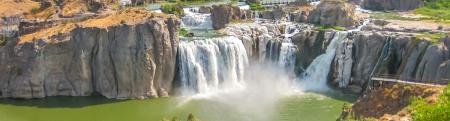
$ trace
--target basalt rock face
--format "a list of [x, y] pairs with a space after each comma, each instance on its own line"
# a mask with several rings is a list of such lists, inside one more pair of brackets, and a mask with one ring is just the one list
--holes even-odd
[[357, 25], [358, 25], [359, 19], [356, 15], [355, 10], [355, 6], [344, 1], [338, 0], [323, 0], [308, 16], [308, 20], [310, 23], [314, 23], [322, 25], [330, 26], [334, 26], [353, 27]]
[[27, 98], [40, 98], [50, 96], [86, 96], [95, 94], [99, 94], [109, 98], [141, 98], [150, 97], [167, 96], [171, 89], [171, 85], [174, 75], [177, 46], [179, 42], [177, 28], [179, 28], [180, 21], [175, 18], [151, 18], [143, 22], [131, 25], [127, 25], [123, 24], [106, 28], [88, 28], [78, 27], [68, 33], [55, 35], [48, 39], [40, 39], [30, 42], [20, 43], [17, 41], [12, 41], [3, 47], [0, 47], [0, 69], [0, 97]]
[[266, 49], [267, 44], [272, 40], [277, 39], [276, 37], [280, 36], [282, 35], [283, 25], [270, 23], [266, 23], [264, 24], [233, 24], [228, 26], [223, 30], [224, 34], [231, 36], [234, 36], [240, 39], [243, 43], [245, 47], [247, 53], [250, 58], [251, 61], [264, 61], [266, 53], [269, 53]]
[[384, 11], [403, 11], [412, 10], [420, 7], [424, 5], [424, 0], [363, 0], [362, 5], [363, 8], [371, 10]]
[[[355, 33], [347, 40], [343, 42], [336, 52], [336, 56], [333, 65], [331, 75], [332, 80], [331, 84], [340, 87], [346, 87], [350, 85], [356, 85], [362, 87], [365, 85], [371, 76], [384, 74], [398, 75], [400, 80], [411, 81], [416, 80], [432, 82], [436, 82], [445, 81], [448, 77], [450, 70], [448, 65], [450, 60], [448, 47], [443, 43], [434, 44], [427, 40], [414, 38], [414, 35], [373, 32], [362, 31]], [[351, 73], [349, 73], [349, 68], [351, 68]]]
[[326, 48], [330, 42], [333, 36], [334, 32], [329, 32], [310, 30], [305, 30], [300, 32], [292, 37], [292, 42], [298, 47], [300, 55], [299, 53], [296, 66], [299, 68], [297, 69], [300, 73], [304, 71], [312, 62], [315, 58], [321, 54], [325, 53]]
[[214, 29], [220, 29], [225, 28], [225, 26], [233, 20], [239, 20], [252, 19], [253, 17], [252, 11], [248, 10], [242, 10], [237, 6], [227, 5], [221, 4], [223, 5], [213, 5], [211, 11], [211, 17]]

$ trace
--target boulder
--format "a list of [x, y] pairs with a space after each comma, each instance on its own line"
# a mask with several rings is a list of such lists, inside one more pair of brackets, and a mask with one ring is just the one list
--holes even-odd
[[308, 16], [308, 21], [312, 23], [329, 26], [338, 26], [349, 27], [353, 27], [359, 24], [359, 17], [356, 15], [355, 10], [355, 5], [347, 3], [347, 2], [340, 0], [323, 0]]
[[211, 11], [212, 7], [206, 6], [201, 6], [200, 8], [199, 6], [199, 11], [197, 12], [202, 13], [208, 14], [212, 12]]
[[213, 28], [217, 30], [220, 29], [225, 28], [225, 26], [229, 23], [234, 20], [239, 20], [252, 19], [253, 17], [252, 12], [249, 10], [241, 10], [238, 6], [234, 6], [229, 4], [222, 4], [220, 5], [213, 5], [211, 11], [211, 17], [213, 25]]

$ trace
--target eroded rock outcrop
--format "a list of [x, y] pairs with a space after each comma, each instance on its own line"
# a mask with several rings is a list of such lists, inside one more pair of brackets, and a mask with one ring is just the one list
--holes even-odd
[[179, 28], [180, 20], [174, 17], [167, 17], [163, 15], [155, 15], [144, 10], [128, 10], [106, 18], [95, 20], [91, 20], [61, 29], [53, 28], [43, 30], [44, 34], [36, 33], [23, 36], [18, 40], [9, 42], [6, 46], [0, 48], [0, 93], [0, 97], [29, 98], [40, 98], [48, 96], [86, 96], [95, 94], [99, 94], [109, 98], [143, 98], [150, 97], [167, 96], [171, 89], [171, 85], [174, 75], [176, 53], [178, 41], [178, 34], [177, 29]]
[[246, 49], [246, 51], [251, 60], [263, 61], [266, 57], [265, 56], [267, 52], [266, 47], [269, 42], [277, 37], [282, 35], [283, 25], [280, 24], [266, 23], [260, 25], [255, 23], [250, 24], [246, 23], [247, 24], [233, 24], [226, 27], [223, 31], [224, 34], [237, 37], [238, 38], [242, 41]]
[[279, 7], [274, 8], [273, 10], [267, 11], [263, 11], [259, 13], [260, 18], [275, 20], [286, 20], [287, 18], [287, 14], [288, 12], [281, 7], [277, 6]]
[[[416, 38], [413, 34], [400, 34], [381, 32], [373, 32], [363, 31], [354, 34], [351, 39], [353, 44], [350, 50], [349, 46], [338, 49], [334, 62], [334, 72], [332, 72], [332, 84], [341, 87], [345, 87], [349, 84], [363, 87], [370, 77], [376, 75], [398, 75], [400, 80], [411, 81], [440, 82], [448, 77], [442, 75], [449, 75], [448, 70], [449, 51], [443, 42], [435, 44], [428, 40]], [[342, 61], [346, 58], [352, 58], [352, 64], [346, 63], [350, 61]], [[344, 76], [351, 76], [350, 80], [340, 78]], [[351, 73], [346, 72], [349, 67], [347, 66], [351, 66]], [[347, 55], [348, 52], [352, 53], [351, 56]]]
[[319, 25], [334, 26], [353, 27], [359, 24], [359, 19], [355, 12], [355, 7], [354, 5], [341, 0], [322, 0], [320, 4], [308, 15], [308, 21], [312, 23], [321, 24]]
[[225, 27], [227, 24], [232, 22], [233, 20], [236, 21], [248, 19], [252, 19], [253, 17], [252, 11], [248, 10], [243, 10], [236, 6], [221, 4], [223, 5], [213, 5], [211, 11], [211, 17], [214, 29], [220, 29], [225, 28]]

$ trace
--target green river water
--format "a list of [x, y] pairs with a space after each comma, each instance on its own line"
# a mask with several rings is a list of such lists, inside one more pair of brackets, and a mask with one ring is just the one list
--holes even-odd
[[[239, 104], [234, 105], [206, 99], [198, 99], [189, 101], [183, 104], [180, 104], [179, 98], [163, 98], [140, 100], [116, 100], [106, 99], [102, 97], [53, 97], [42, 99], [24, 100], [4, 99], [0, 99], [0, 121], [158, 121], [175, 117], [185, 120], [190, 112], [203, 121], [257, 121], [261, 120], [274, 121], [333, 121], [339, 116], [344, 103], [351, 103], [356, 99], [356, 95], [345, 94], [337, 92], [322, 94], [310, 93], [291, 95], [278, 100], [273, 107], [262, 109], [253, 109], [238, 108]], [[229, 100], [231, 101], [239, 103], [239, 100]], [[259, 100], [256, 100], [255, 105]]]

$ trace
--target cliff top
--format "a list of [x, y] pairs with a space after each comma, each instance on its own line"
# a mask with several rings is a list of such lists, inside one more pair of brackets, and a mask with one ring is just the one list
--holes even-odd
[[112, 15], [102, 18], [91, 19], [79, 22], [62, 24], [49, 28], [38, 31], [37, 32], [21, 36], [19, 39], [20, 39], [19, 43], [23, 43], [31, 41], [37, 39], [35, 38], [47, 39], [52, 36], [57, 34], [66, 33], [67, 33], [78, 27], [86, 28], [90, 27], [97, 28], [106, 28], [112, 26], [116, 26], [122, 24], [132, 25], [135, 24], [140, 23], [148, 19], [149, 18], [164, 18], [169, 17], [165, 14], [159, 13], [153, 13], [144, 9], [140, 8], [131, 8], [116, 13]]
[[1, 0], [0, 5], [0, 17], [7, 16], [15, 15], [25, 13], [31, 11], [33, 10], [31, 9], [39, 8], [39, 6], [40, 6], [38, 2], [36, 2], [29, 0], [23, 0], [19, 2], [15, 0]]

